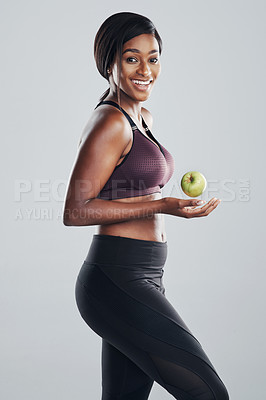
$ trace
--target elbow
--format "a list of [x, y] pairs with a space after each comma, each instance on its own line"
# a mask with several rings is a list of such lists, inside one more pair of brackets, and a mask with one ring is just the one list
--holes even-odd
[[63, 214], [63, 225], [66, 226], [76, 226], [77, 224], [77, 216], [75, 210], [76, 209], [65, 208]]
[[90, 219], [90, 214], [89, 210], [84, 207], [78, 207], [74, 208], [70, 207], [72, 208], [65, 208], [63, 215], [63, 222], [64, 226], [86, 226], [95, 225], [91, 217]]
[[86, 226], [91, 225], [89, 221], [86, 221], [82, 219], [72, 217], [72, 218], [67, 217], [63, 217], [63, 222], [64, 226]]
[[73, 226], [69, 218], [66, 218], [64, 215], [63, 218], [63, 225], [66, 226]]
[[62, 221], [64, 226], [73, 226], [73, 222], [70, 214], [69, 211], [65, 210], [63, 214], [63, 219]]

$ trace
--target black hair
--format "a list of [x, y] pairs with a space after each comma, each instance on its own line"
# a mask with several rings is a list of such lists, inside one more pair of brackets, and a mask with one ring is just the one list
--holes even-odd
[[[162, 48], [162, 40], [152, 21], [146, 17], [132, 12], [121, 12], [112, 15], [105, 20], [100, 27], [95, 37], [94, 44], [94, 56], [97, 68], [100, 74], [109, 81], [109, 76], [107, 70], [112, 65], [117, 55], [119, 60], [118, 71], [119, 78], [118, 87], [118, 102], [120, 106], [120, 92], [119, 87], [120, 83], [122, 51], [124, 43], [141, 34], [152, 34], [157, 40], [159, 48], [159, 53], [161, 56]], [[99, 101], [102, 101], [111, 92], [109, 87], [102, 95]]]

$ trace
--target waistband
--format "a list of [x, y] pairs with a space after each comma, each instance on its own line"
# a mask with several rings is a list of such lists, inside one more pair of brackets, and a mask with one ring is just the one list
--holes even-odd
[[90, 248], [85, 260], [85, 262], [109, 265], [123, 265], [125, 266], [136, 265], [140, 266], [149, 264], [155, 266], [161, 266], [165, 263], [167, 256], [167, 250], [168, 244], [165, 242], [150, 241], [119, 236], [94, 234]]

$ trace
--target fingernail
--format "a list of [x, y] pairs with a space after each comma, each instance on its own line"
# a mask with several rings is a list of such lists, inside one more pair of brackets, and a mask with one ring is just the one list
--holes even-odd
[[197, 204], [202, 204], [206, 202], [202, 200], [200, 201], [198, 201]]

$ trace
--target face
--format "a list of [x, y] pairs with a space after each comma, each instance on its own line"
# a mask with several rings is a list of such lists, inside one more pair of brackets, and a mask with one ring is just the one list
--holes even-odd
[[[142, 34], [126, 42], [123, 46], [121, 65], [121, 71], [120, 90], [122, 91], [134, 101], [145, 101], [150, 95], [152, 89], [160, 73], [160, 63], [158, 42], [154, 36], [150, 34]], [[116, 60], [111, 70], [110, 84], [118, 86], [118, 64]]]

